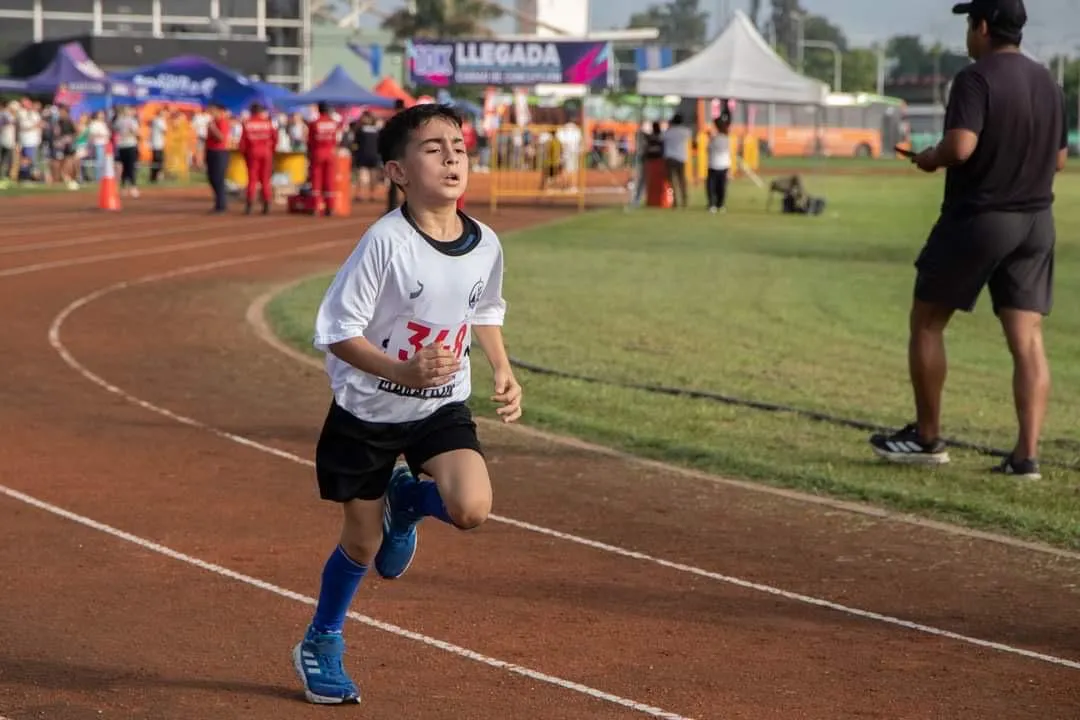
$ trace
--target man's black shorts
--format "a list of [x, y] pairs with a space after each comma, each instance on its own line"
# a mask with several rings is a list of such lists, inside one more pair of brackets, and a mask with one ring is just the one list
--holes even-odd
[[1052, 307], [1052, 291], [1056, 232], [1052, 210], [1048, 209], [1029, 213], [989, 212], [967, 215], [955, 214], [943, 215], [935, 225], [915, 264], [918, 271], [915, 287], [915, 299], [969, 312], [973, 310], [984, 286], [988, 285], [995, 314], [1004, 309], [1030, 311], [1048, 315]]
[[353, 499], [376, 500], [385, 494], [397, 458], [403, 453], [412, 472], [417, 476], [428, 459], [452, 450], [469, 449], [482, 453], [471, 412], [464, 403], [451, 403], [443, 406], [430, 416], [422, 420], [402, 423], [374, 423], [361, 420], [332, 401], [316, 449], [316, 471], [321, 498], [342, 503]]

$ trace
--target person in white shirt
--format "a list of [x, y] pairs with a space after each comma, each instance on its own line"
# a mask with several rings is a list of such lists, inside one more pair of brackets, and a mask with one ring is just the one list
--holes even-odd
[[685, 125], [681, 114], [676, 113], [672, 118], [667, 129], [663, 133], [664, 154], [668, 178], [675, 193], [675, 206], [686, 208], [688, 204], [687, 174], [686, 166], [691, 148], [695, 146], [692, 129]]
[[569, 191], [574, 193], [577, 189], [576, 184], [581, 168], [581, 159], [583, 135], [581, 129], [572, 119], [568, 119], [566, 123], [557, 130], [555, 134], [559, 141], [561, 150], [561, 163], [564, 187]]
[[[470, 340], [474, 335], [494, 372], [494, 397], [504, 423], [520, 418], [522, 391], [512, 372], [501, 332], [507, 306], [502, 296], [503, 250], [492, 229], [457, 210], [456, 203], [466, 190], [469, 166], [460, 117], [449, 107], [424, 103], [400, 112], [387, 122], [379, 136], [378, 151], [390, 180], [407, 192], [407, 203], [383, 216], [367, 230], [326, 291], [315, 320], [314, 346], [324, 352], [333, 398], [314, 454], [320, 497], [340, 504], [345, 514], [339, 543], [325, 564], [315, 615], [292, 656], [309, 702], [320, 704], [359, 703], [360, 692], [343, 667], [343, 624], [352, 599], [371, 564], [383, 579], [399, 578], [416, 555], [418, 521], [429, 515], [463, 531], [483, 524], [491, 508], [493, 490], [467, 401], [471, 393]], [[408, 464], [395, 467], [400, 454]]]
[[205, 147], [210, 124], [212, 119], [210, 114], [204, 110], [200, 110], [193, 115], [192, 120], [192, 127], [194, 131], [196, 142], [195, 152], [191, 159], [191, 164], [194, 169], [199, 170], [205, 169]]
[[707, 191], [709, 212], [714, 213], [726, 211], [726, 196], [728, 176], [732, 163], [730, 136], [730, 116], [724, 112], [715, 122], [716, 132], [710, 139], [708, 147], [708, 160]]
[[88, 141], [94, 157], [95, 177], [99, 178], [103, 172], [109, 143], [112, 135], [104, 112], [98, 111], [93, 115], [88, 127]]
[[19, 109], [17, 101], [11, 101], [7, 106], [0, 108], [0, 186], [5, 186], [12, 177], [13, 173], [17, 166], [15, 158], [17, 145], [17, 136]]
[[137, 173], [139, 154], [140, 130], [135, 108], [131, 106], [122, 106], [117, 109], [117, 115], [112, 127], [116, 138], [116, 155], [120, 165], [121, 173], [119, 185], [122, 193], [134, 198], [140, 197], [137, 185]]
[[150, 182], [156, 184], [164, 173], [165, 165], [165, 153], [168, 131], [167, 110], [161, 109], [150, 122], [150, 135], [151, 159]]
[[39, 152], [42, 141], [43, 120], [40, 110], [41, 104], [25, 100], [24, 105], [17, 118], [18, 126], [18, 141], [21, 151], [21, 157], [28, 162], [32, 169], [36, 169], [40, 160]]

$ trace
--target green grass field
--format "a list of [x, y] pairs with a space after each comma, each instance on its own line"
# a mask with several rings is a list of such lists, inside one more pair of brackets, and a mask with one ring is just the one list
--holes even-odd
[[[763, 194], [745, 180], [734, 185], [728, 215], [711, 216], [702, 211], [609, 210], [505, 237], [509, 311], [506, 335], [512, 357], [540, 365], [602, 379], [694, 388], [821, 411], [874, 423], [901, 425], [913, 417], [906, 367], [906, 327], [916, 254], [937, 213], [943, 179], [914, 173], [909, 177], [831, 177], [807, 173], [810, 191], [829, 198], [828, 214], [814, 219], [765, 214]], [[952, 465], [934, 470], [888, 466], [872, 458], [864, 433], [796, 416], [520, 372], [529, 424], [714, 473], [883, 505], [940, 519], [1080, 548], [1080, 472], [1045, 466], [1042, 482], [1024, 482], [988, 474], [994, 458], [954, 449]], [[950, 372], [945, 399], [946, 435], [1007, 449], [1014, 439], [1010, 360], [985, 294], [974, 316], [958, 316], [949, 333]], [[1071, 464], [1080, 459], [1080, 176], [1059, 178], [1056, 308], [1046, 327], [1055, 381], [1043, 460]], [[299, 285], [270, 304], [270, 319], [284, 339], [308, 350], [313, 314], [329, 277], [319, 277]], [[485, 412], [491, 377], [482, 361], [475, 364], [476, 408]]]

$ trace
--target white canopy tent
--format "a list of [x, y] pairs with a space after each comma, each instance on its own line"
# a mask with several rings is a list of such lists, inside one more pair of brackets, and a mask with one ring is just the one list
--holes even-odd
[[664, 69], [641, 72], [638, 77], [637, 93], [647, 96], [677, 95], [686, 98], [721, 98], [747, 102], [811, 105], [822, 105], [828, 92], [827, 85], [797, 73], [769, 46], [744, 12], [736, 10], [732, 20], [721, 34], [705, 49], [682, 62]]

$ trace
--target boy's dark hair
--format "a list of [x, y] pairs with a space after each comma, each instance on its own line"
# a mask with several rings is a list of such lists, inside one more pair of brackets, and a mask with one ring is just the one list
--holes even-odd
[[452, 107], [434, 103], [426, 103], [413, 106], [400, 112], [389, 119], [379, 133], [378, 140], [378, 153], [384, 164], [394, 160], [401, 160], [409, 140], [414, 132], [434, 119], [441, 119], [451, 123], [461, 129], [463, 122], [462, 116]]

